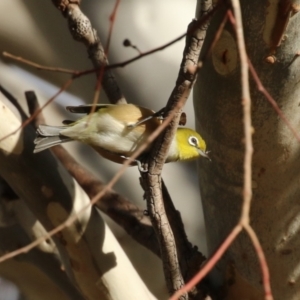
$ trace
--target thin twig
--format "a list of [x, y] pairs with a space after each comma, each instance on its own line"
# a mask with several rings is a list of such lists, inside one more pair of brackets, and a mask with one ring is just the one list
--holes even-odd
[[250, 225], [250, 211], [252, 195], [252, 157], [253, 151], [252, 134], [253, 130], [251, 122], [251, 102], [249, 80], [249, 73], [248, 60], [245, 45], [240, 4], [238, 0], [231, 0], [234, 13], [236, 34], [241, 64], [241, 75], [242, 97], [243, 111], [244, 131], [245, 147], [244, 170], [243, 202], [241, 215], [239, 223], [242, 225], [248, 234], [256, 250], [260, 250], [257, 254], [261, 261], [264, 260], [263, 265], [261, 264], [264, 285], [265, 299], [269, 300], [273, 299], [270, 284], [268, 267], [264, 255], [261, 255], [262, 251], [260, 243]]
[[207, 51], [202, 54], [200, 59], [199, 64], [202, 64], [207, 58], [211, 56], [212, 51], [219, 40], [223, 31], [224, 28], [228, 20], [228, 13], [226, 12], [223, 17], [222, 21], [219, 26], [217, 30], [213, 40], [210, 46], [207, 50]]
[[270, 277], [269, 270], [264, 252], [256, 234], [252, 227], [248, 224], [244, 224], [243, 226], [250, 238], [255, 249], [259, 262], [261, 269], [262, 275], [262, 279], [265, 292], [265, 300], [273, 300], [273, 298], [270, 283]]
[[[30, 116], [34, 116], [35, 112], [39, 110], [40, 108], [37, 97], [34, 91], [27, 91], [26, 90], [25, 95]], [[36, 129], [37, 129], [38, 126], [42, 124], [45, 124], [45, 119], [42, 112], [41, 112], [35, 116], [33, 120], [33, 124]]]
[[276, 101], [275, 100], [266, 89], [262, 83], [255, 70], [249, 58], [248, 57], [248, 61], [249, 69], [253, 78], [257, 85], [258, 90], [264, 95], [267, 100], [272, 106], [273, 108], [280, 118], [287, 126], [291, 131], [299, 143], [300, 141], [300, 135], [296, 129], [294, 128], [278, 105]]
[[[93, 112], [94, 113], [96, 109], [96, 105], [99, 101], [102, 84], [103, 80], [105, 80], [105, 66], [109, 64], [107, 59], [106, 64], [100, 66], [100, 68], [97, 72], [97, 82], [94, 95], [91, 109], [90, 114], [91, 117]], [[112, 13], [110, 17], [110, 23], [107, 41], [105, 47], [104, 52], [104, 56], [107, 58], [113, 29], [115, 22], [116, 15], [120, 0], [116, 0], [116, 2]], [[108, 95], [110, 102], [119, 104], [122, 103], [126, 103], [126, 101], [124, 97], [123, 97], [116, 102], [114, 98], [112, 99], [109, 98], [109, 94]], [[114, 82], [115, 86], [116, 85], [118, 83]]]
[[134, 57], [125, 61], [118, 63], [112, 64], [107, 68], [111, 69], [120, 67], [124, 67], [129, 64], [144, 57], [163, 50], [176, 43], [187, 36], [189, 34], [190, 34], [199, 27], [206, 23], [211, 17], [219, 8], [223, 1], [219, 1], [217, 5], [213, 7], [210, 11], [193, 24], [195, 25], [191, 27], [190, 27], [188, 31], [176, 38], [165, 44], [158, 47], [145, 52], [142, 52], [141, 54]]
[[34, 118], [47, 106], [57, 97], [70, 86], [73, 81], [72, 77], [71, 79], [67, 80], [64, 84], [55, 95], [48, 99], [44, 105], [43, 105], [37, 110], [35, 112], [32, 116], [25, 121], [18, 127], [10, 133], [0, 138], [0, 142], [4, 140], [10, 136], [13, 135], [26, 126], [31, 123]]
[[26, 59], [19, 56], [16, 56], [8, 52], [5, 51], [1, 53], [4, 57], [9, 58], [22, 63], [26, 64], [39, 70], [55, 72], [64, 73], [73, 75], [77, 73], [79, 72], [75, 70], [73, 70], [63, 68], [55, 67], [51, 67], [43, 66], [41, 65]]
[[232, 243], [241, 231], [242, 230], [242, 226], [238, 224], [233, 229], [228, 235], [225, 240], [217, 250], [214, 255], [210, 258], [197, 274], [183, 287], [174, 294], [169, 300], [177, 300], [184, 293], [188, 292], [209, 273], [222, 256]]
[[243, 112], [244, 134], [245, 146], [244, 169], [244, 175], [243, 198], [243, 202], [241, 218], [240, 222], [243, 224], [249, 224], [249, 217], [250, 207], [252, 196], [252, 162], [253, 148], [252, 135], [253, 131], [251, 117], [251, 103], [249, 82], [248, 65], [248, 60], [245, 45], [242, 22], [239, 0], [231, 0], [233, 8], [236, 24], [235, 24], [237, 39], [237, 44], [238, 46], [241, 64], [241, 78], [242, 98]]
[[109, 19], [110, 20], [110, 24], [108, 34], [108, 36], [105, 48], [105, 55], [108, 56], [108, 52], [110, 47], [110, 43], [112, 35], [114, 24], [115, 24], [116, 16], [121, 0], [116, 0], [114, 7]]

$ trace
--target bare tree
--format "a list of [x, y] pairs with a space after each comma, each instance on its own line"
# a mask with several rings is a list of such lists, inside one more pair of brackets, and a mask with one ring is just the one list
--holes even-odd
[[[145, 53], [129, 39], [123, 44], [139, 51], [137, 55], [118, 64], [109, 65], [107, 58], [113, 28], [116, 24], [119, 1], [111, 8], [107, 42], [102, 41], [89, 17], [83, 13], [84, 1], [52, 1], [51, 7], [61, 11], [64, 22], [59, 28], [67, 24], [73, 38], [83, 43], [94, 68], [82, 72], [41, 66], [6, 53], [5, 56], [44, 70], [70, 74], [69, 78], [40, 106], [34, 93], [26, 93], [28, 112], [21, 105], [17, 95], [11, 94], [2, 77], [0, 99], [0, 159], [1, 241], [0, 274], [17, 283], [25, 294], [35, 299], [70, 299], [151, 299], [155, 298], [141, 279], [101, 216], [99, 209], [121, 226], [130, 236], [160, 259], [165, 279], [164, 287], [174, 299], [274, 299], [298, 299], [299, 293], [297, 242], [298, 224], [298, 157], [300, 137], [297, 130], [298, 86], [298, 15], [299, 1], [224, 0], [220, 1], [198, 0], [197, 19], [191, 22], [183, 35]], [[169, 47], [185, 36], [185, 47], [177, 78], [168, 101], [163, 101], [165, 123], [146, 141], [153, 144], [152, 150], [143, 163], [147, 171], [140, 174], [147, 210], [136, 205], [112, 189], [126, 168], [111, 173], [113, 178], [106, 185], [79, 163], [62, 147], [37, 155], [32, 154], [35, 128], [47, 117], [45, 108], [79, 77], [94, 73], [95, 92], [93, 98], [95, 104], [102, 89], [111, 103], [127, 103], [124, 94], [116, 79], [114, 68], [128, 66], [133, 62]], [[199, 160], [199, 178], [207, 231], [208, 259], [202, 268], [205, 258], [188, 238], [181, 216], [174, 204], [161, 174], [168, 147], [181, 118], [182, 109], [198, 76], [194, 100], [197, 127], [211, 149], [211, 161]], [[37, 279], [47, 292], [43, 293], [24, 272]], [[138, 186], [136, 177], [131, 186]], [[199, 283], [211, 271], [211, 276]]]

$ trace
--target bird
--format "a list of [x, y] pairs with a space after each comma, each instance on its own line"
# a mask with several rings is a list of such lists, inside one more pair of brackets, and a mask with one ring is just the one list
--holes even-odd
[[[66, 109], [73, 113], [87, 114], [76, 121], [63, 121], [64, 126], [39, 125], [37, 129], [37, 136], [34, 142], [35, 146], [34, 153], [37, 153], [54, 146], [74, 140], [82, 142], [91, 146], [103, 157], [117, 163], [122, 163], [127, 159], [145, 142], [149, 135], [159, 127], [162, 122], [162, 110], [156, 113], [153, 110], [132, 104], [90, 104], [92, 105], [67, 106]], [[182, 161], [195, 159], [201, 156], [208, 158], [208, 153], [204, 139], [193, 129], [183, 127], [179, 127], [171, 143], [167, 157], [166, 162]], [[151, 144], [143, 153], [142, 155], [147, 154], [151, 148]], [[95, 110], [91, 113], [92, 106], [95, 106]], [[134, 162], [139, 165], [139, 159]]]

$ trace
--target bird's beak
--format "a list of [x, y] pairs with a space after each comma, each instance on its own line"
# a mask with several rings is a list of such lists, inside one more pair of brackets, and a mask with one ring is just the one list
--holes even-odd
[[209, 158], [208, 153], [211, 151], [203, 151], [200, 149], [198, 149], [200, 155], [206, 158], [210, 161], [211, 161], [210, 156]]

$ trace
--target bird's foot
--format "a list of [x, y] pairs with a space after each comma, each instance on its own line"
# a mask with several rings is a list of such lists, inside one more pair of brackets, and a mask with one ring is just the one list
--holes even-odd
[[[148, 171], [148, 170], [147, 166], [144, 166], [144, 164], [141, 160], [137, 159], [135, 159], [131, 162], [136, 163], [137, 166], [140, 172], [144, 173]], [[127, 157], [122, 155], [121, 158], [128, 160], [131, 158], [129, 157]]]

